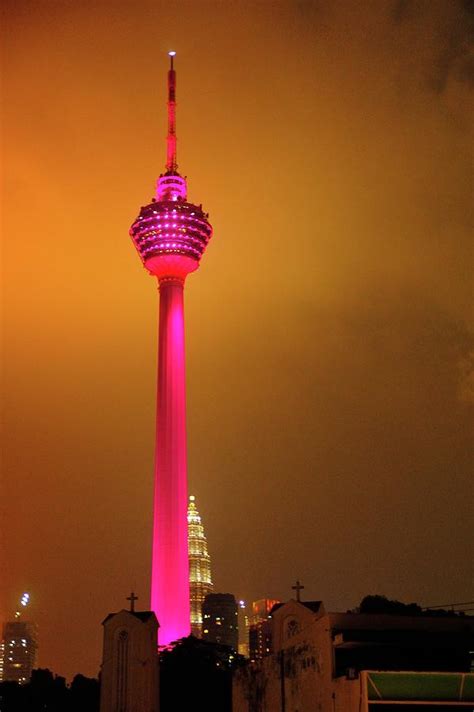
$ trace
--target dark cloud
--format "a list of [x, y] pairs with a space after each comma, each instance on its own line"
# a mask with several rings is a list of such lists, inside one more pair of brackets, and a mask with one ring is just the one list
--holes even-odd
[[396, 24], [400, 23], [407, 20], [411, 15], [414, 8], [414, 4], [413, 0], [394, 0], [392, 4], [391, 12], [391, 16]]
[[417, 34], [426, 44], [429, 50], [425, 69], [427, 86], [437, 93], [445, 91], [449, 81], [465, 82], [472, 86], [474, 78], [474, 18], [473, 3], [462, 0], [452, 2], [419, 0], [398, 0], [392, 4], [391, 16], [401, 32]]

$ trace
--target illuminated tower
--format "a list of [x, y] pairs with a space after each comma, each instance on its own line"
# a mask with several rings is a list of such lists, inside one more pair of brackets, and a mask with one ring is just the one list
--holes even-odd
[[201, 637], [202, 629], [202, 605], [207, 594], [212, 592], [213, 586], [211, 575], [211, 564], [207, 546], [207, 542], [200, 516], [195, 504], [195, 497], [191, 494], [189, 501], [187, 518], [188, 524], [189, 577], [190, 589], [191, 633], [197, 637]]
[[131, 228], [130, 234], [146, 269], [158, 279], [160, 297], [155, 472], [154, 519], [152, 553], [151, 606], [160, 623], [160, 644], [165, 645], [190, 633], [189, 577], [187, 522], [187, 469], [185, 403], [185, 368], [183, 290], [186, 276], [197, 269], [202, 255], [212, 234], [212, 229], [201, 207], [187, 201], [187, 180], [178, 173], [176, 143], [176, 75], [173, 65], [174, 52], [170, 52], [170, 68], [168, 74], [168, 126], [166, 171], [157, 179], [156, 196], [151, 203], [143, 207]]
[[20, 684], [25, 684], [30, 681], [31, 673], [36, 663], [37, 645], [37, 629], [35, 624], [22, 619], [23, 610], [30, 604], [30, 597], [28, 593], [24, 593], [20, 601], [21, 607], [15, 613], [14, 620], [4, 623], [3, 630], [3, 641], [2, 645], [3, 653], [2, 680], [16, 682]]
[[239, 634], [238, 653], [246, 657], [249, 657], [249, 617], [248, 617], [246, 604], [244, 600], [238, 600], [238, 628]]

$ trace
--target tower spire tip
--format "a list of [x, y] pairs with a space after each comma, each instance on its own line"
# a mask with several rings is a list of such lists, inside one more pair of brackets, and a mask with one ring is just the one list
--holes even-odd
[[168, 172], [176, 173], [177, 169], [176, 133], [176, 73], [174, 70], [173, 62], [176, 52], [172, 50], [168, 52], [170, 59], [170, 67], [168, 73], [168, 126], [167, 149], [167, 160], [166, 167]]

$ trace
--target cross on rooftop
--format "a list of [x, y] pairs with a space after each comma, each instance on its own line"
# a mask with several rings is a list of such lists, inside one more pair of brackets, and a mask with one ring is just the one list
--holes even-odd
[[139, 599], [138, 598], [134, 593], [133, 591], [132, 591], [130, 596], [125, 599], [129, 601], [130, 601], [130, 612], [134, 612], [135, 608], [135, 601]]
[[299, 603], [300, 601], [300, 591], [305, 588], [304, 585], [301, 584], [299, 580], [297, 580], [295, 585], [293, 585], [291, 589], [296, 590], [296, 599]]

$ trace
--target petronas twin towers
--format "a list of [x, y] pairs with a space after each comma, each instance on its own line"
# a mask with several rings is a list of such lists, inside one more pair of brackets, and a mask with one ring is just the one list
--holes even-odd
[[189, 498], [187, 515], [188, 527], [189, 576], [191, 634], [200, 638], [202, 633], [202, 604], [207, 594], [213, 592], [213, 585], [211, 575], [211, 563], [207, 545], [207, 541], [201, 519], [195, 504], [195, 498], [192, 494]]

